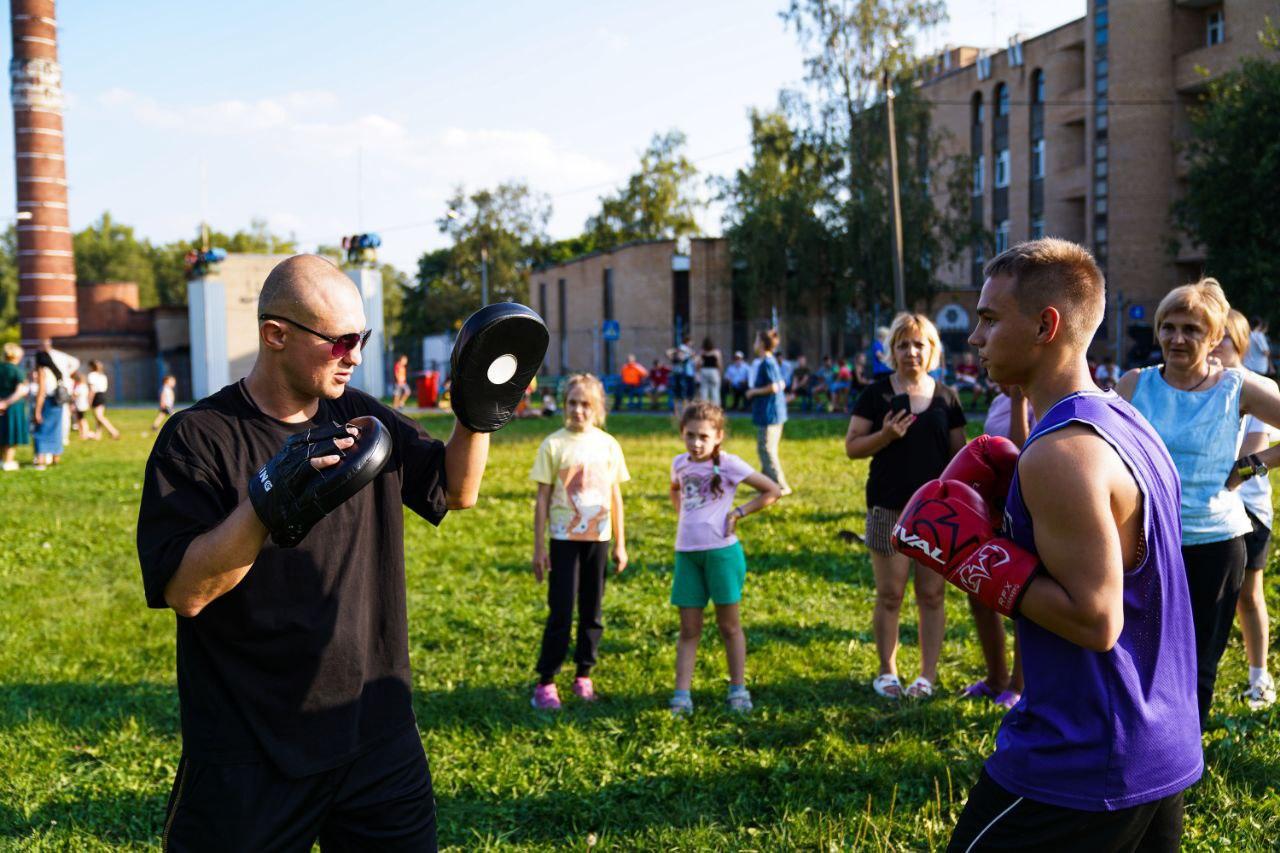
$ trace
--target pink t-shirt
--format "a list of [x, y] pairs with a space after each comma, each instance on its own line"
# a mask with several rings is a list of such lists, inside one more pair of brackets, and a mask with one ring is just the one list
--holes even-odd
[[729, 453], [721, 452], [719, 465], [720, 493], [717, 497], [710, 486], [714, 475], [712, 461], [693, 462], [685, 452], [674, 458], [672, 465], [671, 482], [680, 488], [681, 506], [675, 547], [677, 551], [696, 551], [716, 549], [732, 545], [738, 541], [736, 535], [724, 537], [725, 516], [733, 509], [737, 485], [753, 473], [754, 469], [737, 456]]

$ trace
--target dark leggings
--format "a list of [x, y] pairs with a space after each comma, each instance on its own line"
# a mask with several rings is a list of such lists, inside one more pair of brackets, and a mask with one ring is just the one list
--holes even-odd
[[1246, 560], [1245, 536], [1217, 542], [1182, 547], [1193, 615], [1197, 661], [1197, 692], [1201, 730], [1205, 730], [1212, 701], [1218, 666], [1229, 639], [1243, 578]]
[[578, 609], [578, 631], [574, 659], [578, 678], [587, 676], [596, 662], [596, 656], [603, 628], [601, 613], [609, 541], [575, 541], [552, 539], [549, 548], [550, 570], [548, 581], [548, 601], [549, 611], [536, 668], [542, 683], [550, 683], [559, 671], [568, 651], [575, 601]]

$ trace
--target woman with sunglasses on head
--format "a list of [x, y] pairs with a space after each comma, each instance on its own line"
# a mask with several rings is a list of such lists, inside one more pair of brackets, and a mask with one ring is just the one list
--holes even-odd
[[1223, 338], [1230, 308], [1219, 282], [1209, 278], [1171, 290], [1158, 305], [1154, 321], [1164, 363], [1124, 373], [1115, 390], [1145, 416], [1165, 444], [1177, 468], [1181, 486], [1182, 553], [1190, 595], [1195, 637], [1199, 720], [1202, 732], [1207, 726], [1219, 662], [1229, 639], [1247, 560], [1246, 536], [1252, 532], [1252, 524], [1236, 487], [1245, 479], [1266, 473], [1266, 466], [1280, 463], [1280, 450], [1270, 449], [1238, 460], [1244, 416], [1253, 415], [1266, 424], [1280, 427], [1280, 393], [1255, 374], [1225, 365], [1209, 356]]
[[277, 846], [358, 849], [435, 849], [435, 809], [429, 770], [413, 715], [408, 648], [404, 550], [405, 506], [434, 525], [449, 511], [474, 506], [487, 460], [489, 433], [508, 421], [545, 349], [546, 331], [528, 309], [508, 303], [486, 307], [462, 327], [454, 353], [453, 388], [457, 425], [447, 443], [431, 437], [416, 423], [349, 385], [369, 336], [360, 292], [335, 265], [315, 255], [299, 255], [282, 262], [266, 278], [259, 299], [259, 349], [250, 374], [171, 417], [157, 436], [145, 473], [137, 536], [146, 602], [177, 613], [177, 664], [183, 748], [165, 823], [164, 847], [173, 850], [240, 850]]

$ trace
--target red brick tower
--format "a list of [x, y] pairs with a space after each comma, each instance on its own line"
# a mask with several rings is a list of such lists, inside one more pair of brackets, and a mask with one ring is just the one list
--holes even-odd
[[43, 338], [72, 336], [78, 333], [75, 270], [68, 213], [62, 115], [61, 69], [57, 59], [57, 35], [54, 0], [11, 0], [13, 55], [10, 66], [16, 156], [19, 289], [18, 306], [23, 344], [28, 347]]

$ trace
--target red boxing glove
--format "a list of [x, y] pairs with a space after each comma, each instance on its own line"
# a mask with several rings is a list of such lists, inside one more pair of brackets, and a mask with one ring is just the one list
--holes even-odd
[[946, 580], [973, 596], [984, 605], [1007, 616], [1015, 616], [1022, 593], [1039, 566], [1038, 557], [1010, 540], [996, 536], [987, 505], [976, 491], [963, 482], [935, 480], [925, 484], [915, 493], [895, 524], [892, 540], [894, 549], [942, 575]]
[[1016, 445], [1007, 438], [983, 434], [967, 444], [958, 452], [940, 475], [939, 480], [954, 480], [964, 482], [976, 491], [991, 509], [990, 516], [994, 525], [1000, 527], [1004, 507], [1016, 467], [1019, 451]]

